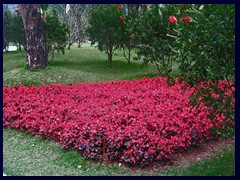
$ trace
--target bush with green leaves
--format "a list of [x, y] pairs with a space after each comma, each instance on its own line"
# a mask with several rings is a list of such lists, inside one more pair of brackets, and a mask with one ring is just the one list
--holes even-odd
[[66, 24], [60, 22], [57, 12], [53, 10], [54, 11], [48, 12], [46, 12], [43, 18], [44, 20], [44, 24], [46, 40], [48, 55], [48, 60], [51, 61], [53, 60], [55, 51], [56, 51], [63, 54], [65, 53], [64, 48], [65, 47], [66, 47], [68, 39], [67, 40], [68, 32], [68, 28]]
[[[198, 4], [168, 4], [164, 5], [151, 5], [147, 10], [142, 8], [137, 18], [132, 20], [132, 28], [134, 32], [134, 40], [139, 48], [137, 49], [138, 59], [142, 59], [145, 63], [152, 62], [157, 65], [159, 72], [170, 77], [168, 72], [171, 71], [172, 61], [174, 60], [178, 63], [181, 76], [185, 78], [189, 84], [193, 85], [200, 81], [204, 84], [205, 80], [211, 80], [212, 84], [206, 84], [202, 87], [199, 87], [194, 94], [190, 97], [192, 103], [197, 106], [199, 102], [203, 102], [208, 106], [212, 108], [212, 112], [210, 116], [213, 121], [217, 114], [224, 114], [225, 120], [222, 124], [223, 128], [235, 121], [235, 104], [232, 100], [235, 96], [235, 82], [234, 84], [235, 73], [235, 9], [234, 5], [230, 5], [208, 4], [204, 5]], [[235, 126], [222, 130], [218, 127], [213, 127], [213, 132], [219, 134], [223, 137], [233, 136]], [[228, 82], [223, 89], [219, 89], [217, 85], [220, 79]], [[231, 89], [229, 94], [224, 96], [224, 91]], [[167, 79], [171, 82], [171, 78]]]
[[[235, 102], [229, 99], [235, 99], [235, 81], [234, 83], [235, 75], [235, 5], [223, 4], [206, 4], [202, 5], [184, 5], [181, 9], [180, 6], [176, 12], [177, 20], [174, 30], [177, 34], [174, 43], [171, 47], [174, 54], [177, 58], [182, 76], [187, 76], [188, 82], [193, 85], [197, 81], [213, 80], [211, 84], [205, 84], [205, 87], [197, 90], [191, 98], [191, 99], [194, 104], [198, 104], [199, 101], [203, 101], [207, 105], [212, 108], [211, 118], [214, 119], [218, 113], [224, 114], [225, 118], [223, 122], [222, 126], [226, 126], [231, 122], [235, 122]], [[214, 131], [222, 135], [222, 137], [234, 136], [234, 128], [222, 130], [215, 126]], [[219, 80], [225, 80], [228, 82], [223, 89], [219, 89], [217, 85]], [[231, 93], [226, 96], [223, 95], [227, 89], [231, 89]], [[184, 17], [189, 17], [188, 24]]]
[[168, 19], [172, 12], [169, 8], [164, 8], [159, 5], [155, 4], [148, 7], [142, 6], [138, 14], [138, 17], [132, 22], [135, 36], [134, 35], [134, 40], [137, 45], [137, 51], [138, 59], [142, 59], [146, 65], [149, 62], [156, 64], [157, 68], [161, 74], [167, 75], [171, 71], [172, 67], [172, 51], [169, 46], [174, 40], [169, 33], [172, 31], [174, 24], [171, 24]]
[[[204, 5], [185, 5], [184, 9], [178, 9], [183, 11], [181, 16], [179, 12], [178, 18], [178, 22], [175, 27], [176, 32], [178, 37], [175, 42], [174, 47], [174, 51], [178, 57], [181, 70], [183, 74], [190, 74], [197, 78], [216, 80], [225, 79], [234, 80], [235, 66], [235, 5], [229, 5], [225, 4], [220, 5], [212, 4], [206, 4]], [[190, 18], [190, 23], [186, 23], [186, 22], [180, 19], [187, 16]], [[188, 69], [184, 68], [188, 66]]]

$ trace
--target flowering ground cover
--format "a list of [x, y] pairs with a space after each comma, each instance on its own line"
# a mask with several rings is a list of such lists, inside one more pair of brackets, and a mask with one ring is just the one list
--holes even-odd
[[[73, 84], [66, 85], [60, 84], [44, 85], [40, 87], [30, 86], [5, 86], [3, 89], [3, 126], [29, 132], [31, 134], [50, 139], [61, 143], [63, 148], [70, 148], [79, 149], [82, 153], [84, 157], [109, 160], [117, 160], [124, 163], [145, 166], [155, 160], [170, 163], [172, 160], [172, 154], [185, 150], [191, 146], [212, 139], [215, 135], [211, 134], [211, 130], [215, 125], [221, 128], [224, 116], [219, 114], [214, 120], [210, 120], [207, 116], [211, 109], [201, 104], [197, 107], [192, 107], [189, 102], [189, 95], [195, 90], [175, 79], [175, 85], [168, 86], [164, 77], [157, 77], [155, 78], [144, 78], [140, 80]], [[218, 87], [223, 87], [226, 82], [221, 80]], [[226, 90], [227, 95], [230, 90]]]

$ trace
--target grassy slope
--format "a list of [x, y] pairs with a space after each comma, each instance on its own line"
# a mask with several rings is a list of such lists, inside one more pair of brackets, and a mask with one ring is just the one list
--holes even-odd
[[[205, 160], [198, 164], [195, 164], [188, 167], [179, 169], [173, 168], [169, 168], [165, 170], [150, 173], [143, 170], [133, 171], [126, 167], [119, 167], [117, 163], [104, 166], [99, 162], [83, 159], [78, 152], [70, 150], [62, 150], [59, 145], [53, 142], [28, 135], [24, 132], [18, 132], [14, 130], [5, 129], [3, 134], [4, 138], [3, 145], [3, 168], [5, 173], [9, 175], [66, 175], [70, 176], [81, 175], [234, 175], [235, 161], [235, 153], [234, 149], [227, 150], [216, 159]], [[106, 81], [120, 79], [126, 79], [139, 78], [145, 76], [152, 76], [159, 75], [154, 65], [151, 65], [141, 68], [141, 63], [135, 62], [129, 65], [124, 59], [121, 52], [114, 56], [112, 69], [107, 69], [106, 55], [86, 45], [81, 48], [73, 47], [70, 51], [66, 50], [66, 55], [56, 55], [54, 61], [44, 70], [29, 70], [25, 68], [25, 52], [12, 52], [4, 53], [3, 79], [5, 85], [26, 84], [24, 85], [32, 84], [37, 85], [55, 83], [74, 83], [87, 81], [91, 82], [96, 81]]]

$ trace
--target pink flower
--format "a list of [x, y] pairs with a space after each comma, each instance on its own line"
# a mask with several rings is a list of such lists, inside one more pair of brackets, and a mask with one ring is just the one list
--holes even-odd
[[130, 36], [131, 39], [135, 37], [134, 36], [132, 33]]
[[177, 19], [176, 18], [176, 17], [172, 15], [168, 17], [170, 18], [169, 19], [170, 23], [175, 24], [176, 24]]
[[183, 8], [184, 8], [185, 4], [180, 4], [180, 7]]
[[47, 20], [47, 16], [44, 16], [44, 19]]

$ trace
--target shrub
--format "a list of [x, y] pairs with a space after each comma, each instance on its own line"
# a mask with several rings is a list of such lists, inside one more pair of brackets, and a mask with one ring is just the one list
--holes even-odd
[[[234, 78], [235, 80], [235, 5], [231, 4], [209, 4], [199, 5], [194, 4], [190, 5], [185, 5], [183, 9], [179, 7], [177, 11], [180, 19], [179, 25], [175, 26], [175, 30], [177, 33], [177, 38], [172, 46], [173, 48], [174, 55], [178, 57], [179, 68], [182, 74], [188, 76], [188, 82], [192, 84], [197, 83], [202, 80], [212, 80], [212, 84], [205, 84], [204, 88], [199, 88], [195, 94], [195, 100], [193, 95], [191, 100], [196, 101], [201, 97], [201, 101], [205, 103], [208, 107], [212, 109], [211, 118], [212, 119], [220, 112], [226, 117], [224, 121], [225, 125], [229, 123], [230, 118], [233, 124], [235, 120], [235, 106], [232, 101], [235, 97], [235, 90], [230, 91], [231, 93], [226, 97], [224, 96], [226, 88], [231, 90], [231, 86], [235, 86]], [[222, 134], [222, 136], [227, 137], [234, 136], [234, 133], [227, 130], [223, 130], [216, 127], [215, 131]], [[218, 83], [219, 80], [227, 80], [224, 89], [219, 88]], [[213, 98], [213, 94], [217, 95], [220, 98]]]

